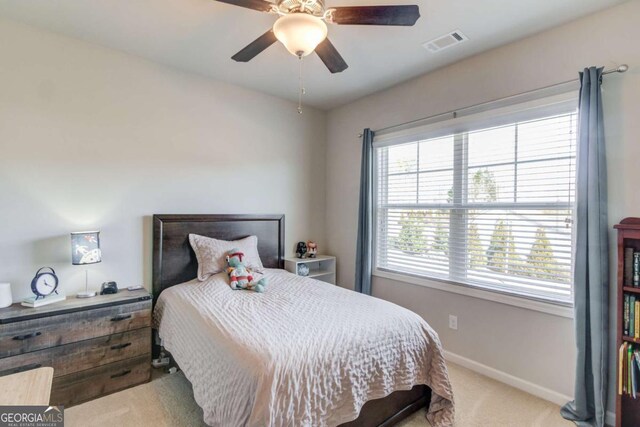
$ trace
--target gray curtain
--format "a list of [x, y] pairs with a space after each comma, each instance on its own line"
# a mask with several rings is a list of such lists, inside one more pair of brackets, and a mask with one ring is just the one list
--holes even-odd
[[373, 199], [373, 150], [372, 146], [374, 134], [368, 127], [363, 133], [359, 207], [356, 258], [355, 290], [371, 296], [372, 250], [372, 225]]
[[574, 283], [574, 308], [577, 355], [575, 398], [561, 409], [562, 416], [580, 426], [604, 426], [607, 398], [608, 340], [608, 316], [609, 274], [607, 200], [607, 181], [601, 86], [603, 69], [592, 67], [580, 72], [579, 128], [577, 150], [577, 168]]

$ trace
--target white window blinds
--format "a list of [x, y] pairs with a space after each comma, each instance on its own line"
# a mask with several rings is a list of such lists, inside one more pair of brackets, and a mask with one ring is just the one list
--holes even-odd
[[541, 114], [538, 110], [528, 119], [519, 112], [517, 120], [498, 127], [484, 128], [480, 125], [472, 130], [446, 132], [438, 131], [438, 137], [376, 147], [374, 151], [376, 170], [375, 254], [376, 269], [450, 281], [533, 298], [568, 304], [571, 300], [572, 238], [572, 220], [575, 187], [577, 113], [572, 105], [559, 114], [556, 108], [551, 115]]

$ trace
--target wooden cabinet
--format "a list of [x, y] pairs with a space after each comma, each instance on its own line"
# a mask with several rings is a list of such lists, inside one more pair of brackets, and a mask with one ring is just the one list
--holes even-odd
[[100, 296], [90, 299], [68, 299], [62, 302], [36, 308], [26, 308], [16, 304], [0, 311], [0, 376], [46, 366], [54, 368], [51, 404], [67, 407], [145, 382], [150, 379], [151, 345], [151, 296], [145, 291], [124, 291], [117, 294]]

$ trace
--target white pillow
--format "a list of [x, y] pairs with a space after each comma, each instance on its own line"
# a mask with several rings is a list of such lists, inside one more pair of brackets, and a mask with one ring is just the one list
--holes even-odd
[[249, 236], [242, 239], [231, 241], [220, 240], [195, 234], [189, 234], [189, 241], [195, 253], [198, 263], [198, 280], [203, 281], [213, 275], [224, 271], [226, 267], [226, 261], [225, 257], [228, 251], [236, 248], [245, 254], [243, 261], [246, 267], [256, 271], [260, 271], [264, 268], [259, 256], [257, 245], [258, 241], [257, 236]]

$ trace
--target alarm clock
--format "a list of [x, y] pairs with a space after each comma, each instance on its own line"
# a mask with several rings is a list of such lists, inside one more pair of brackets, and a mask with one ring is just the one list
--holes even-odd
[[[31, 282], [31, 290], [36, 296], [36, 300], [42, 297], [43, 298], [54, 293], [58, 294], [57, 289], [59, 281], [52, 267], [41, 267], [36, 273]], [[42, 271], [47, 269], [51, 271]]]

